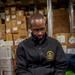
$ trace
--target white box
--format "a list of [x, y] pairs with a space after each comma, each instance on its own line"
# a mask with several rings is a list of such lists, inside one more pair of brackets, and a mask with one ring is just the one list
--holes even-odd
[[13, 46], [13, 41], [5, 41], [5, 45]]
[[12, 46], [0, 46], [0, 59], [9, 59], [13, 58], [13, 51], [11, 47]]
[[66, 45], [62, 45], [62, 47], [64, 51], [64, 53], [67, 53], [67, 46]]
[[65, 35], [61, 35], [57, 37], [57, 40], [62, 43], [66, 41], [65, 39]]
[[0, 60], [1, 62], [1, 69], [3, 69], [5, 71], [13, 71], [13, 60], [11, 59], [2, 59]]
[[5, 41], [4, 40], [0, 40], [0, 46], [4, 46], [5, 45]]
[[68, 48], [67, 54], [75, 54], [75, 48]]
[[14, 72], [12, 71], [4, 71], [4, 75], [14, 75]]

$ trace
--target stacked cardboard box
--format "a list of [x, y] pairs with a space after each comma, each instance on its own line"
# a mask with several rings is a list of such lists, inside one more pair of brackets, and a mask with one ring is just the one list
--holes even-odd
[[5, 24], [0, 24], [0, 40], [5, 40], [6, 39], [5, 32]]
[[0, 59], [1, 69], [4, 70], [4, 75], [14, 75], [13, 60], [12, 59], [13, 55], [12, 54], [12, 50], [11, 46], [0, 46]]
[[17, 12], [16, 7], [12, 7], [10, 8], [6, 7], [5, 10], [5, 17], [6, 31], [6, 41], [14, 41], [14, 42], [20, 38], [23, 39], [27, 38], [28, 36], [26, 22], [26, 17], [24, 15], [24, 11], [22, 10], [18, 10]]
[[6, 31], [6, 40], [8, 41], [12, 41], [12, 37], [11, 30], [12, 24], [11, 26], [11, 21], [10, 8], [8, 7], [6, 8], [5, 9], [5, 19]]
[[6, 39], [5, 36], [5, 24], [2, 24], [2, 18], [0, 16], [0, 40], [5, 40]]
[[[57, 33], [57, 34], [54, 34], [54, 38], [56, 38], [60, 42], [65, 52], [65, 53], [70, 53], [70, 52], [75, 53], [75, 33]], [[71, 51], [69, 52], [69, 51]]]
[[69, 14], [67, 9], [66, 8], [62, 8], [60, 9], [54, 9], [53, 12], [53, 33], [66, 33], [70, 32], [70, 28], [69, 25], [70, 27], [69, 18]]

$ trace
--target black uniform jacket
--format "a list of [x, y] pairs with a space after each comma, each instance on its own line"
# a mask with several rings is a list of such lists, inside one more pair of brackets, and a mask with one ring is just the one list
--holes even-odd
[[40, 45], [36, 39], [35, 40], [33, 36], [31, 36], [31, 37], [21, 42], [18, 46], [16, 54], [16, 63], [17, 61], [16, 68], [16, 75], [65, 75], [65, 71], [67, 66], [66, 59], [65, 55], [61, 46], [59, 42], [56, 40], [48, 36], [45, 36], [41, 42], [41, 43]]

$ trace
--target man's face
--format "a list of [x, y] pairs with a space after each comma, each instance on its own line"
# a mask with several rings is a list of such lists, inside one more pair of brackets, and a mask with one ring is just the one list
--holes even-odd
[[35, 19], [37, 20], [33, 20], [31, 21], [32, 25], [32, 31], [33, 35], [38, 39], [41, 40], [46, 31], [45, 23], [44, 19]]

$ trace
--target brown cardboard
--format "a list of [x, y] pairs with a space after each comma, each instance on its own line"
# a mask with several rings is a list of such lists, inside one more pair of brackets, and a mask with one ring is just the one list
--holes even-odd
[[12, 29], [12, 33], [18, 33], [18, 27], [17, 26], [13, 26]]
[[5, 13], [6, 15], [10, 14], [10, 7], [5, 7]]
[[70, 26], [68, 13], [67, 9], [61, 8], [62, 9], [57, 9], [55, 10], [54, 8], [53, 13], [53, 33], [69, 33], [70, 31]]
[[67, 44], [67, 47], [70, 48], [75, 48], [75, 44]]
[[10, 13], [9, 15], [5, 15], [5, 21], [10, 21], [11, 17], [10, 19]]
[[0, 27], [0, 40], [5, 40], [5, 24], [1, 24]]
[[6, 28], [6, 34], [11, 34], [11, 28], [9, 27], [10, 28]]
[[27, 29], [26, 23], [24, 22], [21, 24], [19, 24], [17, 25], [19, 29], [23, 29], [23, 28]]
[[17, 20], [26, 21], [26, 16], [17, 16]]
[[11, 14], [16, 14], [16, 7], [11, 7], [10, 10], [11, 10]]
[[13, 34], [13, 39], [15, 42], [18, 38], [19, 40], [19, 35], [17, 34]]
[[65, 15], [69, 14], [67, 8], [60, 8], [59, 11], [59, 15]]
[[17, 17], [16, 14], [11, 14], [11, 20], [14, 19], [18, 18]]
[[19, 37], [23, 39], [27, 37], [28, 35], [27, 30], [25, 29], [19, 29]]
[[63, 44], [67, 44], [68, 42], [68, 33], [56, 33], [58, 34], [54, 34], [54, 38], [58, 40], [59, 39], [57, 38], [61, 36], [64, 37], [65, 40], [63, 41], [60, 39], [59, 40], [61, 40], [62, 42], [59, 43]]
[[9, 27], [11, 28], [12, 27], [11, 22], [12, 21], [5, 21], [6, 28], [10, 28]]
[[23, 28], [27, 29], [26, 22], [26, 17], [24, 16], [20, 17], [18, 17], [17, 20], [17, 24], [18, 28]]
[[13, 39], [12, 38], [12, 34], [6, 34], [6, 41], [12, 41]]
[[15, 58], [16, 55], [16, 50], [18, 45], [13, 45], [12, 48], [14, 55], [14, 60], [16, 57]]
[[12, 27], [17, 26], [17, 22], [15, 18], [14, 20], [11, 20], [11, 23]]
[[17, 11], [16, 15], [17, 13], [17, 16], [24, 16], [24, 11], [22, 10], [18, 10], [20, 11]]

